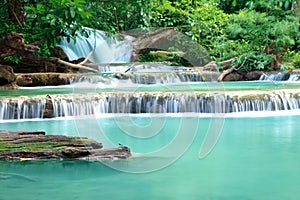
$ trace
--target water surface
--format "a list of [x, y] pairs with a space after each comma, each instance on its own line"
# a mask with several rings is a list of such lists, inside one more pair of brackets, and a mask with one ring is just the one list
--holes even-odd
[[[169, 144], [170, 140], [176, 136], [178, 127], [182, 124], [182, 120], [189, 120], [194, 123], [196, 118], [198, 127], [195, 138], [186, 152], [176, 162], [162, 169], [149, 173], [135, 174], [118, 171], [110, 168], [100, 162], [74, 161], [44, 161], [0, 162], [0, 199], [99, 199], [237, 199], [299, 199], [300, 177], [300, 161], [299, 157], [300, 151], [300, 129], [299, 125], [300, 115], [289, 113], [283, 114], [255, 112], [248, 115], [225, 115], [221, 136], [217, 144], [211, 153], [203, 159], [198, 158], [199, 150], [205, 137], [209, 133], [210, 125], [214, 125], [210, 116], [187, 117], [161, 116], [146, 117], [142, 115], [131, 116], [131, 124], [125, 117], [122, 124], [122, 117], [104, 117], [94, 118], [92, 122], [98, 122], [97, 126], [86, 126], [86, 134], [97, 138], [98, 130], [102, 131], [114, 145], [122, 143], [130, 147], [137, 156], [125, 161], [117, 161], [121, 166], [134, 166], [138, 169], [139, 163], [156, 161], [165, 158], [149, 157], [143, 155], [161, 148]], [[84, 136], [80, 119], [70, 119], [58, 119], [0, 123], [0, 129], [6, 129], [15, 130], [19, 129], [44, 130], [50, 134], [59, 134]], [[126, 128], [149, 125], [156, 118], [164, 121], [155, 136], [145, 139], [134, 138], [126, 134]]]

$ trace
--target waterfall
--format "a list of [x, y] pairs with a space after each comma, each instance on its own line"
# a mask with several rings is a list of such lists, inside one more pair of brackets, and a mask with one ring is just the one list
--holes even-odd
[[55, 98], [54, 104], [55, 110], [54, 112], [56, 117], [67, 116], [88, 115], [106, 113], [181, 113], [185, 112], [208, 113], [227, 113], [238, 112], [261, 111], [268, 111], [291, 110], [300, 108], [300, 92], [296, 93], [288, 93], [281, 91], [279, 92], [272, 92], [257, 94], [227, 94], [191, 93], [165, 93], [161, 92], [133, 93], [110, 93], [93, 95], [77, 96], [72, 98], [64, 97]]
[[290, 73], [278, 72], [274, 72], [270, 73], [263, 73], [259, 80], [262, 81], [298, 81], [300, 78], [300, 73], [294, 72]]
[[80, 58], [86, 58], [89, 53], [93, 51], [93, 53], [89, 60], [95, 63], [125, 63], [130, 62], [131, 55], [132, 49], [130, 43], [133, 39], [132, 37], [126, 36], [121, 40], [110, 38], [103, 32], [98, 30], [95, 30], [88, 28], [85, 29], [90, 32], [89, 37], [85, 37], [81, 35], [75, 39], [76, 41], [71, 40], [68, 42], [67, 38], [62, 38], [62, 40], [57, 46], [61, 47], [64, 51], [70, 60], [76, 60]]
[[83, 82], [94, 83], [105, 82], [103, 76], [119, 80], [127, 80], [128, 83], [139, 84], [165, 84], [169, 83], [190, 82], [216, 81], [220, 74], [219, 72], [203, 71], [198, 71], [191, 68], [180, 66], [172, 66], [160, 63], [132, 63], [128, 64], [119, 64], [99, 65], [99, 71], [104, 76], [92, 75], [83, 76], [83, 78], [75, 80], [72, 83], [80, 82], [85, 81]]
[[190, 82], [199, 82], [203, 81], [203, 78], [202, 73], [198, 72], [185, 72], [177, 73], [179, 72], [174, 72], [172, 73], [136, 73], [130, 74], [124, 73], [114, 74], [112, 77], [123, 80], [130, 80], [132, 83], [137, 84], [165, 84], [169, 83]]
[[46, 98], [25, 98], [24, 97], [20, 98], [2, 99], [0, 102], [0, 120], [17, 119], [22, 119], [39, 118], [43, 118], [43, 114], [45, 109], [46, 102]]
[[[192, 93], [188, 92], [134, 92], [100, 93], [61, 95], [52, 95], [51, 100], [53, 117], [79, 116], [90, 115], [94, 115], [106, 113], [183, 113], [187, 112], [200, 113], [230, 113], [256, 111], [270, 111], [291, 110], [300, 109], [300, 91], [290, 90], [280, 91], [254, 92], [231, 92], [223, 94], [214, 93], [196, 92]], [[17, 98], [3, 99], [0, 103], [0, 119], [16, 119], [39, 118], [43, 118], [45, 111], [47, 97], [41, 98]]]

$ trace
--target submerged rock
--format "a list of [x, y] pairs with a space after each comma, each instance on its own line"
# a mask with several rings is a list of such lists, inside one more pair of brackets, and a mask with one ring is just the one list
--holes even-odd
[[121, 147], [110, 149], [102, 149], [103, 145], [93, 140], [87, 138], [66, 136], [58, 135], [46, 135], [46, 133], [42, 131], [0, 131], [0, 160], [25, 160], [48, 159], [72, 159], [95, 160], [106, 160], [125, 159], [130, 157], [131, 155], [130, 149], [127, 147]]

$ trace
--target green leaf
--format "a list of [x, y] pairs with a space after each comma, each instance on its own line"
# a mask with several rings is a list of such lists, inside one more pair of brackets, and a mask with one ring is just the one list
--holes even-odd
[[75, 18], [75, 11], [73, 7], [70, 7], [70, 12], [71, 18]]

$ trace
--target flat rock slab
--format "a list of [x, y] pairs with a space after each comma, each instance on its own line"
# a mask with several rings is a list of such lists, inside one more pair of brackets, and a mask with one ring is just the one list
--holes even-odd
[[129, 147], [121, 146], [117, 148], [107, 149], [102, 149], [103, 145], [100, 143], [90, 139], [82, 137], [75, 137], [59, 135], [46, 135], [46, 133], [42, 131], [0, 131], [0, 160], [25, 160], [48, 159], [69, 159], [92, 160], [106, 160], [125, 159], [130, 157], [131, 153]]

